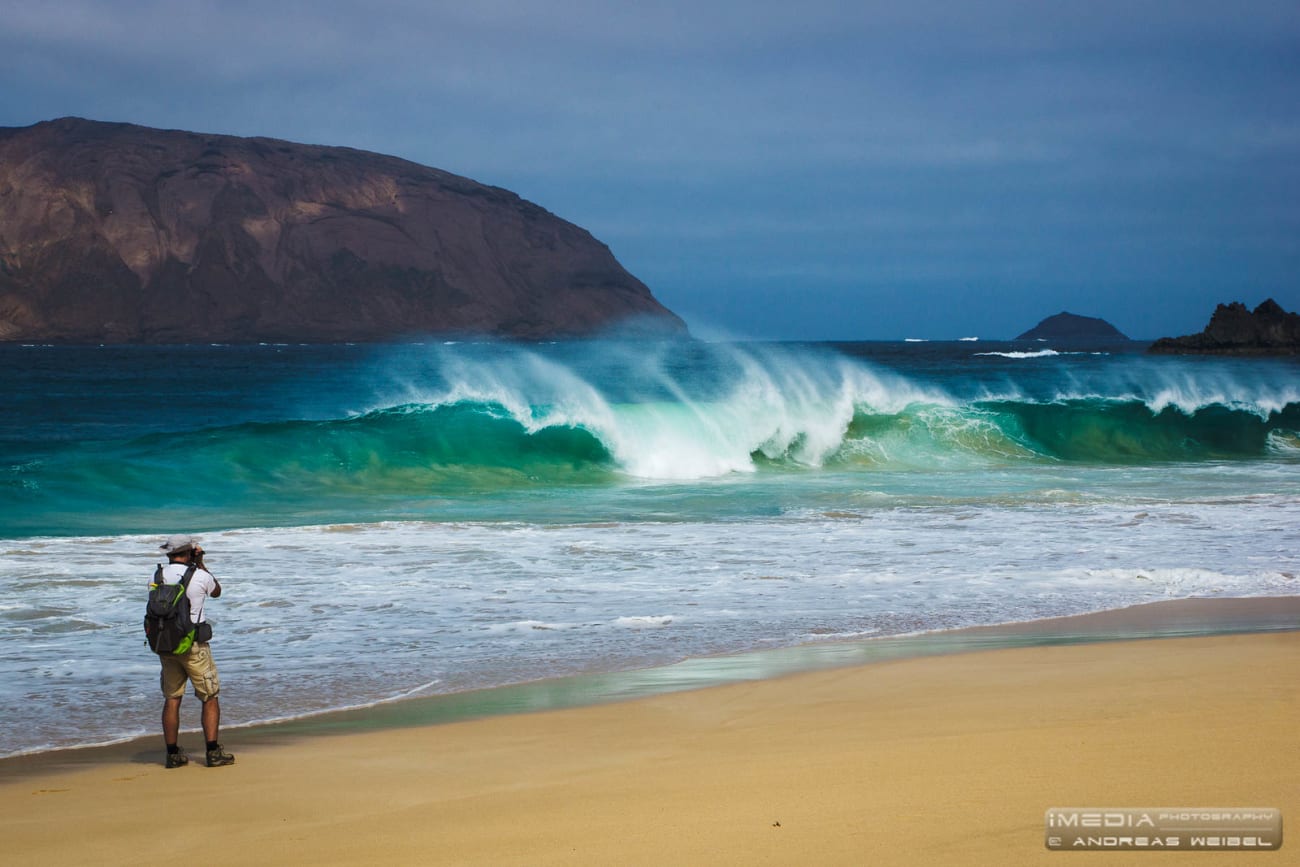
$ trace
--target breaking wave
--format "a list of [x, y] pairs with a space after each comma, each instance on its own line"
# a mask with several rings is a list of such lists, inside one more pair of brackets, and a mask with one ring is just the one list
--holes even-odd
[[365, 513], [383, 518], [387, 502], [545, 486], [602, 486], [634, 480], [685, 481], [748, 473], [935, 469], [1026, 462], [1143, 463], [1269, 459], [1294, 460], [1300, 453], [1300, 386], [1251, 383], [1220, 372], [1128, 365], [1122, 375], [1082, 374], [1064, 367], [1032, 382], [1008, 381], [1000, 391], [897, 373], [831, 352], [694, 347], [606, 354], [580, 365], [520, 349], [474, 357], [449, 351], [437, 352], [423, 369], [407, 369], [385, 405], [339, 418], [245, 423], [111, 441], [34, 445], [0, 470], [0, 515], [11, 528], [23, 526], [28, 515], [220, 504], [275, 524], [278, 512], [292, 513], [296, 524], [341, 504], [366, 503]]

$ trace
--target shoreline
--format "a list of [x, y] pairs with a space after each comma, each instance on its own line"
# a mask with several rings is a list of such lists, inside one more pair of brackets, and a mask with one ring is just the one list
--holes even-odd
[[[1255, 597], [1196, 597], [1152, 602], [1084, 614], [906, 634], [826, 640], [785, 647], [690, 658], [653, 668], [579, 674], [451, 693], [399, 698], [286, 718], [222, 726], [223, 740], [230, 743], [277, 744], [371, 730], [445, 725], [465, 721], [632, 701], [642, 698], [883, 662], [1025, 647], [1300, 630], [1300, 595]], [[156, 751], [159, 735], [151, 734], [104, 743], [36, 751], [0, 758], [0, 786], [8, 779], [123, 760], [147, 763]], [[182, 742], [198, 736], [197, 728], [182, 728]]]
[[[990, 649], [987, 626], [961, 652], [879, 659], [598, 704], [403, 727], [352, 729], [326, 737], [282, 736], [230, 741], [239, 761], [229, 768], [163, 770], [157, 743], [142, 752], [105, 750], [93, 762], [0, 775], [0, 835], [6, 840], [6, 863], [132, 864], [157, 844], [157, 824], [147, 817], [181, 793], [203, 829], [206, 854], [231, 863], [254, 864], [694, 864], [1057, 864], [1063, 856], [1045, 848], [1045, 812], [1053, 807], [1271, 807], [1292, 818], [1300, 814], [1300, 755], [1293, 746], [1300, 705], [1300, 632], [1293, 620], [1300, 597], [1181, 601], [1021, 628], [1018, 644]], [[1241, 852], [1197, 852], [1197, 865], [1240, 864]], [[1098, 864], [1136, 863], [1131, 851], [1090, 853]], [[1261, 619], [1279, 626], [1240, 632]], [[1158, 634], [1133, 640], [1134, 627]]]

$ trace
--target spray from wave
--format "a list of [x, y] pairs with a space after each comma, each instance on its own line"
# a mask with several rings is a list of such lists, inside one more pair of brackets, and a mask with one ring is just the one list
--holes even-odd
[[[1059, 359], [1035, 359], [1058, 366], [1019, 377], [903, 375], [829, 350], [770, 346], [602, 343], [555, 349], [492, 345], [431, 347], [387, 366], [373, 384], [374, 405], [344, 417], [252, 422], [117, 440], [33, 445], [0, 476], [0, 524], [40, 527], [78, 512], [138, 514], [141, 527], [169, 509], [206, 508], [272, 525], [349, 514], [408, 517], [411, 503], [454, 497], [560, 486], [601, 487], [641, 481], [674, 483], [771, 473], [904, 471], [914, 473], [1040, 463], [1083, 462], [1100, 465], [1217, 460], [1294, 460], [1300, 451], [1300, 387], [1289, 381], [1251, 380], [1223, 369], [1135, 362], [1081, 368]], [[997, 363], [1030, 364], [1001, 357]]]
[[1081, 371], [1063, 364], [1046, 375], [993, 389], [985, 381], [929, 383], [834, 353], [807, 348], [661, 345], [653, 350], [603, 345], [599, 358], [556, 359], [521, 350], [478, 358], [439, 356], [424, 376], [408, 381], [404, 400], [423, 407], [493, 407], [531, 434], [558, 429], [583, 431], [593, 436], [618, 472], [641, 479], [690, 480], [771, 468], [866, 467], [917, 468], [1014, 460], [1072, 460], [1111, 463], [1267, 457], [1280, 451], [1300, 427], [1300, 385], [1249, 382], [1226, 371], [1139, 363]]
[[597, 439], [619, 469], [633, 477], [649, 479], [695, 479], [754, 470], [758, 463], [784, 462], [803, 467], [820, 467], [839, 451], [856, 416], [863, 411], [895, 415], [907, 412], [909, 407], [950, 405], [952, 399], [939, 388], [919, 385], [901, 377], [835, 355], [777, 348], [747, 349], [666, 344], [653, 347], [602, 346], [600, 359], [583, 359], [580, 367], [522, 350], [484, 358], [439, 357], [428, 373], [435, 383], [411, 382], [403, 400], [432, 408], [455, 406], [498, 407], [530, 434], [554, 428], [582, 429]]

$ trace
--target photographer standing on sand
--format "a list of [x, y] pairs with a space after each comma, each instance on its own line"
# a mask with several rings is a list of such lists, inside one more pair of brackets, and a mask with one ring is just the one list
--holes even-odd
[[160, 684], [165, 698], [162, 713], [162, 725], [166, 750], [165, 768], [177, 768], [188, 764], [188, 757], [178, 744], [180, 709], [187, 679], [193, 686], [195, 694], [202, 703], [201, 722], [206, 744], [206, 765], [212, 767], [233, 764], [235, 757], [224, 750], [218, 742], [220, 717], [218, 673], [208, 645], [212, 630], [206, 626], [205, 600], [221, 596], [221, 585], [203, 565], [203, 549], [193, 537], [186, 535], [173, 535], [160, 547], [170, 560], [161, 570], [161, 581], [166, 584], [180, 584], [192, 563], [195, 567], [186, 592], [190, 606], [191, 621], [199, 627], [198, 636], [188, 651], [182, 654], [160, 654], [161, 668]]

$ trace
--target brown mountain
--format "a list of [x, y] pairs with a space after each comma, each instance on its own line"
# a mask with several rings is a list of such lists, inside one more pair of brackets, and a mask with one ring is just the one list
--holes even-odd
[[1158, 339], [1148, 348], [1148, 352], [1162, 354], [1275, 355], [1300, 355], [1300, 314], [1286, 311], [1272, 299], [1268, 299], [1251, 311], [1243, 303], [1218, 304], [1207, 327], [1199, 334]]
[[423, 333], [471, 333], [517, 338], [584, 335], [629, 322], [658, 333], [684, 333], [684, 326], [588, 232], [507, 191], [397, 158], [344, 148], [156, 129], [67, 118], [23, 128], [0, 128], [0, 340], [163, 342], [291, 340], [300, 341], [374, 340]]

